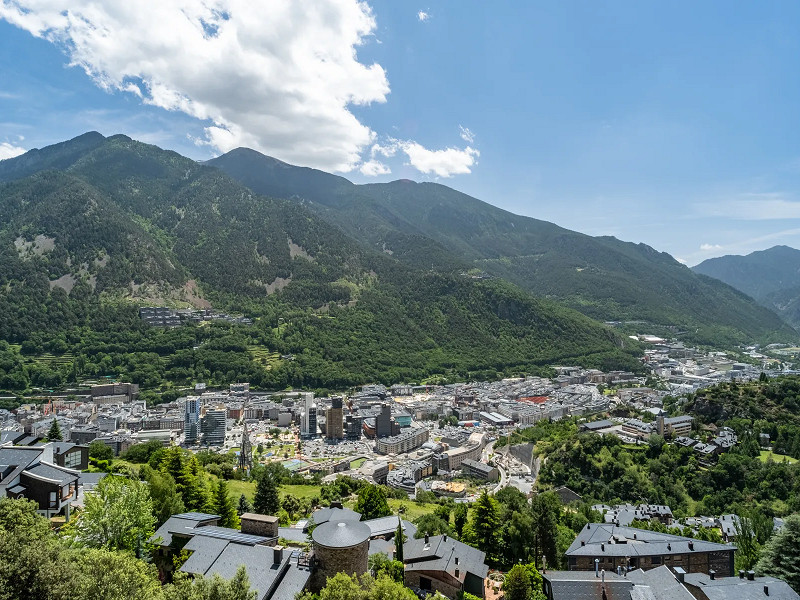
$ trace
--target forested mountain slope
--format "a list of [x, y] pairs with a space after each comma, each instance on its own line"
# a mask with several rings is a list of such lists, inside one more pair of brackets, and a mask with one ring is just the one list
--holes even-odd
[[714, 277], [751, 296], [763, 305], [775, 311], [794, 327], [800, 327], [800, 250], [785, 246], [776, 246], [766, 250], [757, 251], [745, 256], [731, 255], [706, 260], [692, 268], [695, 272]]
[[718, 281], [692, 272], [669, 255], [642, 244], [626, 243], [611, 237], [590, 237], [541, 220], [515, 215], [442, 185], [401, 180], [385, 184], [355, 185], [345, 179], [316, 170], [294, 167], [248, 149], [237, 149], [208, 162], [230, 174], [258, 193], [296, 199], [365, 244], [420, 268], [475, 268], [506, 279], [539, 296], [556, 299], [592, 317], [603, 320], [642, 320], [687, 330], [691, 340], [724, 342], [796, 338], [798, 333], [785, 326], [775, 315], [744, 295]]
[[[636, 344], [576, 312], [532, 296], [500, 280], [479, 281], [452, 269], [420, 270], [387, 254], [367, 249], [296, 201], [259, 196], [219, 170], [123, 136], [98, 139], [99, 134], [87, 134], [75, 140], [0, 163], [0, 233], [0, 314], [0, 338], [35, 349], [73, 347], [90, 367], [85, 372], [95, 376], [110, 368], [150, 381], [189, 382], [198, 376], [223, 381], [246, 377], [266, 385], [347, 386], [371, 380], [414, 380], [437, 374], [461, 378], [532, 370], [553, 362], [574, 361], [605, 368], [636, 368]], [[255, 325], [217, 346], [204, 335], [181, 336], [179, 342], [161, 342], [139, 327], [113, 334], [126, 343], [103, 347], [108, 363], [93, 356], [103, 336], [93, 337], [100, 308], [118, 305], [125, 315], [121, 322], [130, 324], [130, 311], [123, 306], [132, 300], [135, 304], [212, 302], [217, 307], [244, 311], [258, 319]], [[279, 354], [294, 354], [294, 360], [253, 360], [252, 368], [241, 365], [254, 345]], [[143, 354], [133, 361], [124, 357], [128, 346]], [[236, 354], [238, 362], [226, 362], [219, 353]], [[19, 365], [12, 355], [7, 364]], [[213, 360], [205, 348], [214, 348]]]

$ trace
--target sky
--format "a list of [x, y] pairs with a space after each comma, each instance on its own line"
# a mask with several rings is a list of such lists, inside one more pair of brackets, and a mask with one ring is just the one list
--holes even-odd
[[618, 1], [500, 2], [457, 0], [439, 2], [327, 0], [140, 0], [136, 2], [85, 0], [0, 0], [0, 160], [95, 129], [106, 135], [122, 133], [202, 161], [243, 145], [291, 163], [336, 172], [358, 183], [409, 179], [440, 182], [512, 212], [546, 220], [592, 235], [611, 235], [666, 251], [690, 266], [723, 254], [743, 254], [781, 244], [800, 247], [800, 2], [776, 0], [768, 3]]

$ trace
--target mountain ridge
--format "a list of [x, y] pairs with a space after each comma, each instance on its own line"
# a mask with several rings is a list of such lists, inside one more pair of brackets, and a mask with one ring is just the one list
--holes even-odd
[[776, 312], [788, 323], [796, 328], [800, 326], [800, 250], [783, 245], [779, 245], [763, 250], [753, 252], [747, 255], [730, 255], [709, 259], [693, 267], [694, 271], [718, 279], [751, 296], [764, 306]]
[[[346, 179], [317, 170], [293, 167], [252, 150], [238, 149], [206, 162], [224, 171], [259, 194], [289, 196], [372, 249], [383, 251], [417, 268], [434, 268], [472, 270], [503, 278], [536, 295], [561, 302], [593, 318], [606, 321], [645, 320], [655, 325], [689, 331], [690, 340], [702, 343], [743, 343], [749, 339], [796, 338], [798, 333], [783, 324], [777, 316], [737, 290], [714, 279], [695, 273], [669, 255], [649, 246], [621, 241], [609, 236], [596, 238], [530, 217], [516, 215], [438, 183], [398, 180], [388, 183], [353, 184]], [[292, 187], [302, 173], [311, 174], [300, 187]], [[414, 252], [422, 244], [423, 252]]]
[[[182, 337], [179, 355], [170, 354], [175, 344], [153, 344], [166, 355], [141, 354], [142, 374], [130, 375], [144, 381], [157, 380], [154, 369], [174, 383], [189, 383], [193, 377], [223, 382], [245, 375], [258, 384], [279, 389], [291, 385], [339, 388], [375, 380], [398, 382], [430, 377], [489, 378], [512, 373], [539, 372], [549, 364], [564, 361], [605, 368], [639, 369], [637, 344], [587, 317], [548, 300], [536, 298], [499, 279], [477, 280], [456, 270], [420, 270], [388, 254], [368, 249], [297, 201], [259, 195], [219, 170], [174, 153], [116, 134], [98, 144], [93, 136], [35, 152], [47, 160], [22, 157], [0, 162], [0, 288], [0, 313], [10, 316], [0, 322], [0, 340], [46, 348], [54, 335], [62, 348], [83, 337], [94, 313], [117, 302], [151, 303], [154, 293], [176, 298], [189, 286], [219, 309], [245, 312], [257, 320], [253, 326], [228, 335], [222, 327], [209, 330], [192, 343]], [[200, 348], [211, 334], [227, 339], [210, 347], [212, 359], [232, 366], [215, 368]], [[269, 364], [256, 356], [245, 370], [250, 347], [264, 347], [276, 355]], [[236, 355], [227, 363], [219, 352]], [[130, 334], [144, 336], [137, 325]], [[58, 285], [69, 279], [74, 287]]]

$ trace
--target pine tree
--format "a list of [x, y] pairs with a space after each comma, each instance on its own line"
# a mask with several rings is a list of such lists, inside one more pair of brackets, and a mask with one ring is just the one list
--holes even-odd
[[762, 550], [761, 557], [756, 567], [758, 575], [769, 575], [785, 580], [796, 592], [800, 592], [800, 514], [795, 514], [786, 518], [783, 527], [771, 537]]
[[59, 423], [56, 418], [54, 418], [48, 432], [47, 437], [49, 441], [62, 441], [62, 434]]
[[502, 587], [506, 600], [529, 600], [532, 590], [529, 574], [524, 566], [517, 564], [512, 567], [510, 571], [506, 574]]
[[252, 512], [253, 508], [251, 504], [243, 493], [239, 499], [237, 512], [240, 517], [242, 514]]
[[398, 516], [398, 524], [397, 529], [395, 535], [395, 559], [403, 564], [404, 558], [404, 534], [402, 526], [402, 522]]
[[280, 500], [277, 486], [273, 477], [267, 474], [265, 474], [259, 479], [254, 498], [254, 512], [261, 514], [276, 516], [280, 508]]
[[478, 548], [485, 552], [488, 557], [492, 560], [496, 558], [499, 546], [499, 539], [500, 519], [497, 501], [493, 498], [484, 490], [481, 495], [474, 504], [474, 509], [470, 527], [475, 539], [474, 540]]
[[463, 503], [459, 503], [456, 507], [454, 513], [454, 524], [455, 530], [459, 537], [461, 537], [463, 532], [464, 526], [466, 525], [468, 518], [468, 510], [467, 505]]
[[214, 493], [214, 500], [215, 512], [221, 517], [219, 525], [223, 527], [238, 528], [240, 524], [239, 516], [230, 497], [227, 482], [221, 479], [216, 486]]

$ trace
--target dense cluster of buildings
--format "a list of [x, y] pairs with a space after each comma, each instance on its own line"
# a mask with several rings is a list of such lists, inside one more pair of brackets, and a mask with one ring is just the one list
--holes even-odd
[[209, 309], [177, 309], [161, 306], [139, 307], [139, 318], [150, 326], [169, 328], [191, 323], [200, 323], [206, 321], [219, 321], [237, 324], [252, 325], [252, 319], [242, 316], [233, 316], [223, 312]]

